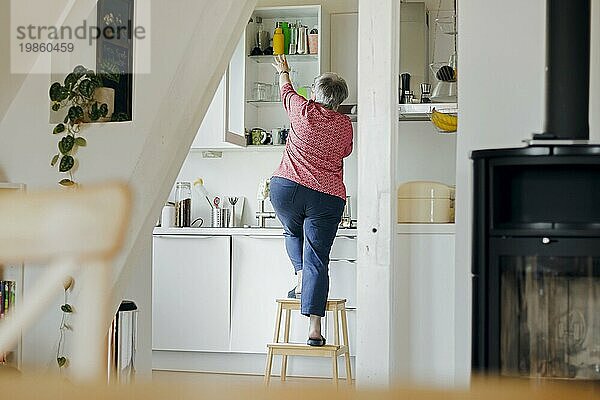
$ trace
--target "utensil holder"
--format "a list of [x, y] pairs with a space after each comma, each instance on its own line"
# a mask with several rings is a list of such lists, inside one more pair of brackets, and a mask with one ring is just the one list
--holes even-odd
[[231, 210], [223, 208], [213, 208], [211, 213], [212, 227], [215, 228], [222, 228], [230, 226], [230, 214]]

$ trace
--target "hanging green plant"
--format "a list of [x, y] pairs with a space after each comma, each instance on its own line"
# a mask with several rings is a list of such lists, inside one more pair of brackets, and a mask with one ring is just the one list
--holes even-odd
[[60, 179], [59, 184], [66, 187], [77, 185], [73, 177], [73, 171], [76, 165], [75, 154], [79, 147], [86, 147], [87, 141], [79, 135], [82, 124], [88, 122], [95, 122], [108, 117], [109, 109], [108, 105], [94, 100], [94, 94], [97, 89], [103, 87], [103, 77], [95, 72], [80, 65], [74, 68], [73, 72], [66, 76], [63, 83], [56, 82], [51, 85], [49, 91], [49, 96], [52, 103], [51, 107], [53, 111], [58, 111], [64, 108], [69, 107], [63, 122], [54, 127], [52, 133], [60, 136], [58, 147], [59, 153], [53, 156], [50, 163], [53, 168], [58, 164], [59, 172], [68, 174], [68, 178]]
[[57, 349], [56, 360], [58, 365], [61, 369], [66, 366], [68, 359], [63, 353], [64, 352], [65, 336], [65, 332], [70, 329], [70, 325], [68, 323], [68, 319], [69, 315], [73, 313], [73, 308], [68, 302], [68, 291], [70, 287], [71, 283], [69, 283], [69, 286], [65, 286], [64, 293], [64, 303], [60, 307], [62, 314], [61, 322], [59, 328], [59, 340]]

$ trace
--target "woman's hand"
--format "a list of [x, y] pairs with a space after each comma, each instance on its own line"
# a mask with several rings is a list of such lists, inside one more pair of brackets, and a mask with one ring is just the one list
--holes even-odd
[[286, 72], [289, 73], [290, 69], [286, 59], [284, 55], [278, 55], [274, 56], [275, 63], [272, 64], [275, 69], [276, 69], [278, 73]]

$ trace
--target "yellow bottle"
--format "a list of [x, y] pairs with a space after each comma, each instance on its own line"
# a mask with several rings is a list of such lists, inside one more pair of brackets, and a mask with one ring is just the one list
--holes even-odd
[[279, 55], [284, 54], [285, 48], [284, 44], [285, 40], [282, 29], [280, 28], [276, 28], [273, 37], [273, 51], [275, 55]]

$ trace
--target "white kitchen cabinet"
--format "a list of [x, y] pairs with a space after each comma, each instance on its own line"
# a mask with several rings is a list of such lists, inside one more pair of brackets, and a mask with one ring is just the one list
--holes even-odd
[[289, 290], [295, 286], [296, 280], [293, 268], [285, 250], [284, 238], [280, 236], [234, 236], [232, 240], [232, 279], [231, 288], [232, 292], [231, 317], [231, 352], [240, 352], [266, 353], [266, 345], [273, 341], [277, 306], [275, 300], [279, 298], [285, 298]]
[[[285, 21], [291, 24], [299, 21], [310, 29], [317, 27], [321, 39], [321, 6], [317, 5], [301, 6], [261, 7], [254, 10], [251, 20], [237, 45], [229, 65], [227, 89], [227, 125], [226, 142], [245, 146], [245, 131], [258, 127], [270, 132], [273, 128], [289, 128], [289, 120], [280, 100], [273, 94], [277, 93], [278, 79], [272, 66], [273, 55], [249, 56], [256, 44], [257, 19], [261, 18], [265, 30], [272, 36], [277, 22]], [[290, 76], [296, 89], [304, 88], [309, 90], [314, 78], [319, 75], [321, 68], [321, 40], [317, 54], [289, 55], [288, 62], [292, 70]], [[255, 83], [271, 85], [260, 97], [255, 89]]]
[[358, 63], [358, 13], [339, 13], [331, 15], [331, 30], [330, 41], [331, 63], [331, 71], [335, 72], [344, 78], [348, 86], [349, 95], [344, 104], [357, 104]]
[[211, 236], [155, 235], [153, 239], [153, 350], [189, 351], [229, 351], [230, 311], [230, 250], [231, 238], [227, 236]]
[[[452, 225], [423, 225], [407, 226], [403, 233], [398, 235], [398, 268], [408, 269], [410, 278], [410, 363], [413, 382], [421, 384], [451, 384], [454, 376], [454, 265], [455, 234], [447, 232]], [[428, 229], [436, 233], [409, 233], [410, 230], [417, 231], [423, 232]]]
[[191, 147], [193, 149], [208, 149], [231, 148], [236, 148], [232, 144], [225, 142], [226, 122], [225, 118], [226, 108], [226, 87], [227, 83], [226, 76], [224, 75], [213, 98]]

